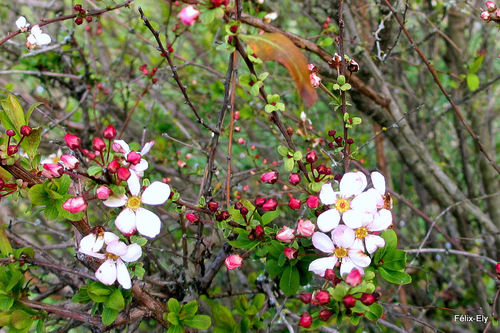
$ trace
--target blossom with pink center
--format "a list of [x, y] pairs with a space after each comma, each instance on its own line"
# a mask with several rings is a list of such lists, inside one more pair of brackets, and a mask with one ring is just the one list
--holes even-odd
[[323, 277], [327, 269], [334, 269], [335, 265], [340, 261], [340, 272], [341, 276], [348, 273], [355, 268], [363, 272], [363, 268], [368, 266], [372, 259], [364, 253], [364, 248], [355, 243], [355, 231], [344, 225], [339, 225], [332, 233], [331, 237], [321, 232], [315, 232], [312, 237], [312, 241], [315, 248], [325, 253], [330, 254], [330, 256], [317, 259], [311, 262], [309, 266], [309, 270]]
[[351, 228], [356, 228], [360, 227], [365, 214], [375, 212], [376, 208], [376, 197], [371, 193], [363, 192], [367, 185], [367, 180], [365, 175], [361, 172], [348, 172], [341, 179], [338, 192], [334, 191], [331, 184], [327, 184], [323, 185], [319, 195], [321, 202], [326, 205], [335, 205], [335, 208], [330, 209], [319, 215], [317, 222], [319, 229], [324, 232], [329, 232], [338, 226], [341, 218], [346, 225]]
[[321, 78], [315, 73], [311, 73], [310, 76], [311, 85], [314, 87], [318, 87], [321, 83]]
[[191, 5], [185, 7], [180, 11], [179, 16], [183, 24], [190, 26], [194, 25], [194, 24], [196, 20], [200, 14], [200, 12]]
[[238, 268], [242, 266], [242, 264], [243, 260], [241, 256], [237, 255], [231, 255], [225, 259], [225, 264], [228, 270], [230, 270]]
[[133, 234], [137, 230], [141, 235], [152, 238], [159, 234], [161, 227], [161, 222], [158, 216], [154, 213], [140, 206], [143, 204], [152, 205], [160, 205], [166, 202], [170, 196], [171, 190], [169, 185], [158, 181], [155, 181], [146, 188], [140, 196], [141, 187], [137, 184], [133, 183], [129, 183], [130, 196], [125, 195], [119, 196], [111, 195], [103, 204], [113, 208], [125, 206], [122, 212], [116, 218], [115, 225], [124, 235], [129, 236]]

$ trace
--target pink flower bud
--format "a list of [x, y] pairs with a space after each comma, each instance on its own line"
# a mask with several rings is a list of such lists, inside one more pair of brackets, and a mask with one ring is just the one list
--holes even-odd
[[100, 138], [99, 137], [95, 137], [93, 140], [93, 149], [96, 151], [102, 152], [106, 147], [106, 145], [104, 141]]
[[348, 284], [352, 287], [356, 287], [358, 285], [362, 282], [362, 279], [361, 274], [358, 269], [354, 269], [346, 276], [345, 281]]
[[124, 167], [120, 167], [118, 170], [117, 174], [117, 178], [122, 181], [126, 181], [130, 178], [131, 174], [131, 173], [128, 168]]
[[207, 206], [208, 206], [208, 207], [210, 211], [215, 212], [217, 211], [219, 206], [218, 202], [214, 201], [210, 201]]
[[300, 175], [296, 173], [291, 173], [289, 177], [289, 181], [292, 185], [296, 185], [300, 183], [301, 179]]
[[20, 134], [24, 136], [30, 136], [32, 132], [32, 128], [31, 127], [27, 125], [23, 125], [20, 129]]
[[350, 295], [346, 295], [343, 299], [344, 306], [348, 309], [349, 309], [355, 306], [356, 298], [354, 296]]
[[106, 200], [110, 196], [112, 191], [107, 187], [103, 185], [101, 185], [101, 186], [97, 188], [96, 193], [98, 198], [102, 200]]
[[237, 255], [231, 255], [225, 259], [225, 264], [228, 270], [230, 270], [238, 268], [242, 266], [242, 264], [243, 260], [241, 256]]
[[255, 205], [258, 207], [262, 207], [266, 201], [266, 198], [262, 197], [257, 197], [255, 200]]
[[320, 86], [321, 82], [321, 78], [315, 73], [311, 73], [310, 76], [310, 81], [312, 86], [316, 88], [316, 87]]
[[10, 137], [14, 137], [16, 134], [14, 130], [12, 129], [8, 129], [6, 132], [6, 134]]
[[301, 201], [297, 199], [292, 197], [293, 198], [290, 198], [288, 205], [292, 210], [296, 210], [300, 209], [301, 205]]
[[127, 156], [127, 162], [131, 163], [132, 165], [136, 165], [140, 162], [141, 158], [141, 154], [135, 151], [131, 151]]
[[75, 135], [73, 135], [69, 133], [68, 132], [65, 136], [65, 140], [69, 148], [72, 150], [78, 149], [81, 145], [82, 140], [81, 139], [81, 138]]
[[297, 233], [300, 235], [308, 237], [313, 235], [312, 234], [314, 233], [315, 229], [315, 224], [313, 223], [309, 220], [304, 220], [300, 219], [298, 222], [297, 229]]
[[276, 210], [278, 203], [276, 199], [274, 198], [270, 198], [262, 205], [262, 209], [265, 211], [272, 211]]
[[491, 16], [490, 12], [486, 11], [483, 11], [480, 16], [482, 19], [488, 22], [491, 21]]
[[323, 277], [327, 280], [331, 282], [333, 282], [337, 280], [338, 278], [334, 270], [333, 270], [329, 268], [325, 270], [325, 273]]
[[315, 295], [315, 300], [318, 304], [323, 305], [324, 305], [330, 302], [330, 293], [326, 291], [322, 290]]
[[311, 164], [317, 161], [318, 159], [317, 155], [315, 151], [313, 151], [309, 152], [306, 156], [306, 160], [308, 164], [309, 163]]
[[49, 178], [58, 178], [62, 176], [64, 170], [62, 165], [55, 163], [48, 163], [43, 165], [44, 170], [48, 171], [47, 172], [43, 174]]
[[107, 169], [110, 171], [108, 172], [114, 173], [118, 172], [118, 171], [121, 166], [120, 163], [116, 160], [114, 160], [109, 163]]
[[180, 11], [179, 16], [183, 24], [190, 26], [192, 26], [193, 25], [200, 14], [200, 12], [191, 5], [185, 7]]
[[359, 65], [355, 60], [351, 60], [347, 67], [347, 69], [351, 72], [355, 72], [359, 71]]
[[286, 226], [285, 226], [279, 231], [278, 232], [276, 236], [276, 239], [287, 243], [291, 243], [295, 238], [295, 230], [290, 228]]
[[304, 292], [299, 295], [299, 296], [301, 300], [304, 304], [309, 304], [311, 302], [312, 298], [312, 294], [308, 292]]
[[258, 239], [259, 238], [260, 238], [264, 236], [265, 234], [265, 232], [262, 226], [261, 225], [257, 225], [255, 229], [255, 233]]
[[494, 12], [497, 8], [496, 4], [492, 1], [487, 1], [486, 4], [487, 10], [490, 12]]
[[65, 155], [67, 154], [60, 156], [61, 161], [63, 162], [65, 167], [70, 170], [77, 169], [80, 163], [80, 162], [76, 157], [69, 155]]
[[262, 175], [260, 179], [262, 183], [263, 182], [267, 182], [265, 183], [273, 184], [277, 182], [279, 176], [279, 172], [275, 171], [271, 171]]
[[62, 208], [68, 211], [73, 214], [83, 211], [87, 208], [88, 204], [87, 203], [83, 197], [72, 197], [74, 198], [69, 198], [62, 206]]
[[313, 195], [311, 195], [306, 201], [307, 206], [311, 209], [316, 209], [319, 205], [320, 201], [318, 197]]
[[20, 148], [16, 145], [9, 145], [7, 149], [7, 155], [10, 156], [11, 156], [17, 153], [19, 149]]
[[305, 312], [300, 316], [299, 326], [301, 326], [305, 328], [309, 328], [312, 324], [313, 323], [313, 319], [311, 315], [309, 313]]
[[188, 213], [186, 214], [186, 218], [190, 223], [194, 223], [198, 222], [199, 218], [198, 214], [194, 213]]
[[105, 139], [113, 139], [115, 138], [117, 134], [116, 130], [113, 125], [108, 125], [106, 129], [104, 130], [103, 135]]
[[497, 263], [495, 268], [497, 275], [500, 275], [500, 263]]
[[298, 251], [296, 249], [290, 248], [285, 248], [284, 251], [285, 256], [290, 260], [292, 260], [297, 259]]
[[360, 299], [360, 300], [364, 305], [368, 306], [372, 305], [375, 301], [375, 297], [371, 294], [367, 293], [363, 293]]
[[320, 311], [319, 316], [320, 320], [325, 321], [325, 322], [329, 320], [331, 316], [331, 313], [329, 309], [324, 309]]

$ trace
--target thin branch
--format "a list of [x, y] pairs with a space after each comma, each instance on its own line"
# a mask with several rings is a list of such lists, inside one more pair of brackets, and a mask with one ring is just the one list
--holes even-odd
[[484, 260], [489, 262], [495, 265], [497, 264], [497, 261], [489, 257], [474, 253], [472, 253], [464, 251], [460, 251], [451, 249], [431, 248], [424, 248], [420, 249], [415, 249], [403, 250], [407, 253], [416, 253], [417, 255], [420, 253], [449, 253], [459, 255], [476, 258]]

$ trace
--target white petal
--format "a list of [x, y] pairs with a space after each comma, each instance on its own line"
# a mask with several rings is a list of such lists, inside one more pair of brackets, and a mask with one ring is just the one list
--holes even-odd
[[368, 230], [373, 232], [377, 231], [381, 231], [387, 229], [392, 223], [392, 212], [386, 209], [383, 209], [378, 212], [374, 214], [374, 221], [366, 226]]
[[349, 172], [344, 175], [341, 180], [340, 185], [340, 190], [341, 194], [344, 198], [348, 198], [359, 194], [365, 189], [367, 185], [367, 181], [366, 177], [363, 173], [358, 171], [359, 172]]
[[43, 33], [36, 36], [37, 44], [40, 45], [40, 46], [49, 44], [51, 42], [51, 38], [50, 35]]
[[120, 241], [113, 241], [107, 245], [106, 252], [113, 254], [120, 257], [126, 254], [127, 252], [127, 246], [124, 242]]
[[367, 252], [371, 254], [372, 253], [374, 253], [377, 249], [385, 246], [385, 241], [382, 237], [375, 235], [366, 235], [364, 239]]
[[135, 165], [130, 166], [130, 170], [134, 171], [139, 177], [142, 177], [144, 175], [144, 171], [148, 169], [149, 164], [148, 164], [147, 160], [143, 159], [141, 159], [139, 163]]
[[342, 219], [346, 226], [350, 227], [348, 228], [356, 229], [362, 226], [362, 222], [365, 215], [365, 213], [359, 211], [353, 210], [349, 210], [345, 212], [344, 212], [342, 216]]
[[135, 172], [131, 172], [130, 175], [130, 176], [127, 181], [128, 186], [129, 190], [133, 197], [134, 196], [138, 196], [140, 192], [141, 189], [140, 178]]
[[127, 202], [128, 201], [128, 197], [125, 195], [120, 196], [112, 195], [107, 199], [103, 203], [105, 206], [113, 208], [120, 207], [124, 206]]
[[99, 252], [104, 244], [104, 237], [100, 236], [97, 236], [94, 244], [92, 248], [92, 252]]
[[136, 230], [136, 213], [132, 210], [128, 208], [125, 208], [117, 217], [115, 221], [115, 226], [124, 234], [128, 236], [132, 235]]
[[121, 256], [121, 259], [127, 262], [132, 262], [137, 260], [141, 257], [142, 253], [142, 249], [140, 245], [136, 243], [133, 243], [129, 245], [127, 249], [127, 253]]
[[96, 278], [101, 282], [106, 285], [112, 285], [116, 280], [117, 273], [117, 269], [116, 265], [112, 259], [108, 259], [99, 267], [95, 273]]
[[[351, 261], [348, 257], [346, 257], [342, 259], [342, 262], [340, 266], [340, 276], [343, 277], [348, 274], [355, 268], [360, 269], [353, 263], [352, 259]], [[360, 272], [361, 274], [361, 269]]]
[[155, 141], [150, 141], [146, 143], [142, 149], [140, 153], [142, 157], [148, 153], [155, 143]]
[[373, 213], [377, 210], [377, 198], [381, 198], [380, 197], [377, 192], [373, 190], [369, 190], [358, 195], [352, 200], [350, 205], [351, 209], [357, 210], [357, 211]]
[[335, 255], [331, 257], [320, 258], [311, 262], [308, 270], [313, 272], [318, 275], [323, 276], [324, 276], [326, 269], [334, 269], [336, 263], [337, 263], [338, 259]]
[[349, 259], [351, 259], [356, 266], [359, 267], [365, 267], [369, 266], [371, 262], [371, 258], [367, 255], [366, 255], [364, 251], [356, 249], [349, 249], [348, 254]]
[[117, 279], [120, 285], [125, 289], [130, 289], [132, 285], [131, 284], [131, 280], [130, 275], [128, 269], [122, 260], [118, 259], [116, 264], [117, 274]]
[[88, 254], [92, 252], [98, 252], [96, 251], [92, 251], [92, 247], [93, 248], [96, 241], [96, 235], [92, 233], [89, 234], [81, 239], [78, 251], [85, 254]]
[[34, 45], [36, 45], [36, 38], [33, 34], [29, 34], [27, 38], [27, 43]]
[[120, 239], [119, 238], [116, 234], [109, 232], [104, 232], [103, 238], [105, 243], [108, 244], [112, 242], [112, 241], [116, 241]]
[[320, 199], [323, 204], [328, 205], [334, 204], [337, 200], [337, 192], [334, 191], [331, 183], [327, 183], [322, 186], [319, 196]]
[[32, 35], [36, 37], [37, 39], [38, 35], [42, 34], [42, 32], [39, 26], [40, 25], [34, 25], [31, 29], [31, 31], [30, 31]]
[[324, 232], [328, 232], [334, 229], [338, 226], [340, 220], [340, 216], [339, 212], [335, 209], [331, 209], [322, 213], [318, 216], [317, 223], [319, 229]]
[[159, 205], [165, 203], [168, 199], [170, 195], [171, 190], [169, 185], [159, 181], [155, 181], [148, 186], [143, 193], [141, 197], [143, 203], [150, 205]]
[[312, 242], [315, 248], [325, 253], [333, 253], [335, 248], [331, 238], [327, 235], [323, 233], [319, 232], [315, 232], [312, 237]]
[[346, 249], [350, 247], [354, 242], [355, 238], [355, 234], [354, 230], [344, 225], [339, 225], [332, 233], [332, 238], [334, 243], [339, 247], [345, 248]]
[[15, 23], [19, 30], [26, 27], [30, 25], [26, 23], [28, 22], [24, 16], [20, 16], [16, 21]]
[[158, 216], [152, 212], [146, 209], [142, 208], [138, 208], [136, 212], [136, 223], [137, 231], [142, 235], [147, 237], [152, 238], [156, 236], [160, 233], [161, 226], [161, 222]]
[[373, 186], [377, 192], [381, 195], [384, 195], [386, 190], [386, 188], [385, 177], [379, 172], [372, 172], [370, 176], [371, 176], [371, 178]]
[[[130, 149], [128, 143], [123, 140], [114, 140], [113, 144], [116, 144], [120, 146], [126, 156], [130, 151]], [[117, 151], [120, 152], [122, 151]]]

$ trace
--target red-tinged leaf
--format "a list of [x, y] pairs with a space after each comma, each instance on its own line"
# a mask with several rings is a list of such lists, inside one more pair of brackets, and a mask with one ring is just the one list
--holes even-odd
[[278, 33], [266, 33], [258, 35], [238, 35], [241, 39], [248, 43], [259, 59], [266, 61], [276, 61], [284, 66], [289, 72], [296, 84], [301, 96], [304, 100], [307, 107], [311, 107], [315, 102], [317, 98], [317, 94], [310, 81], [310, 75], [305, 57], [297, 46], [289, 39], [285, 35]]

